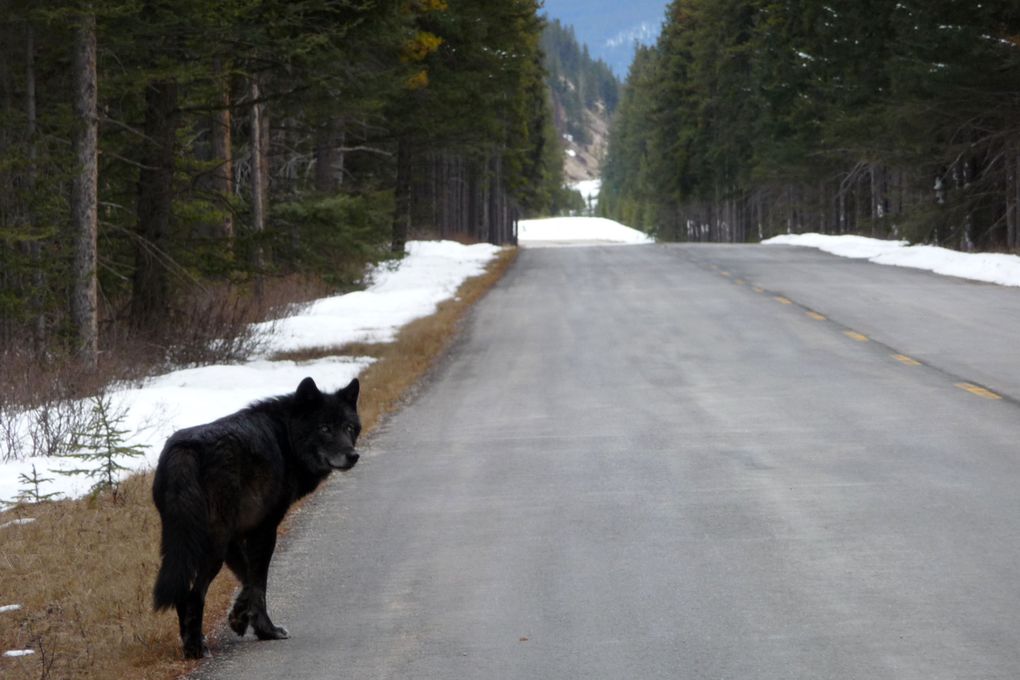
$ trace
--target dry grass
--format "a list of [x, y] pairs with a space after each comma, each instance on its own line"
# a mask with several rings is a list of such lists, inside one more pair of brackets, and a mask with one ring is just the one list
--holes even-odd
[[[150, 607], [152, 582], [158, 566], [159, 520], [150, 499], [151, 475], [139, 475], [125, 482], [116, 506], [110, 497], [22, 506], [0, 515], [0, 525], [22, 517], [36, 518], [33, 523], [0, 527], [0, 605], [21, 604], [21, 610], [0, 613], [0, 651], [33, 648], [35, 655], [0, 659], [0, 674], [5, 680], [72, 679], [166, 680], [191, 670], [196, 663], [182, 661], [175, 617], [172, 613], [154, 614]], [[361, 375], [362, 389], [360, 409], [366, 431], [370, 432], [448, 348], [466, 311], [501, 277], [516, 256], [516, 250], [505, 250], [483, 275], [465, 282], [455, 299], [442, 304], [436, 314], [405, 327], [394, 344], [354, 346], [317, 350], [308, 357], [341, 354], [371, 355], [379, 359]], [[226, 569], [214, 583], [207, 603], [207, 629], [222, 626], [236, 582]]]

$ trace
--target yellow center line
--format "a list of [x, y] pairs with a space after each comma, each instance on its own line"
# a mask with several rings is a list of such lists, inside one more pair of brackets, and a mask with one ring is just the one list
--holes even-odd
[[922, 365], [921, 362], [916, 360], [909, 356], [901, 354], [893, 354], [892, 357], [898, 361], [906, 365], [911, 366], [918, 366]]
[[812, 311], [807, 311], [806, 314], [811, 318], [820, 321], [826, 320], [825, 316], [819, 313]]
[[780, 303], [785, 305], [789, 305], [793, 304], [792, 301], [784, 297], [780, 296], [775, 296], [774, 299], [775, 300]]
[[723, 276], [726, 277], [731, 277], [731, 274], [727, 271], [722, 271], [718, 272]]
[[733, 281], [738, 285], [745, 285], [746, 283], [746, 281], [742, 279], [738, 278]]
[[753, 286], [752, 288], [755, 293], [762, 294], [766, 291], [763, 289], [757, 286]]
[[968, 383], [957, 383], [955, 386], [977, 396], [987, 399], [994, 400], [999, 400], [1003, 398], [1001, 396], [985, 388]]
[[869, 340], [868, 336], [862, 334], [855, 331], [848, 330], [843, 333], [848, 337], [856, 341], [861, 342], [868, 342]]

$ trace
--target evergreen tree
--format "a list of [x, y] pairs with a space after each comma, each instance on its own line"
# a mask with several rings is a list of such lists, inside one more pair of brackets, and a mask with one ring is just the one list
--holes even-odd
[[121, 461], [126, 458], [136, 458], [145, 456], [144, 449], [138, 445], [128, 445], [124, 440], [129, 431], [121, 428], [127, 412], [114, 412], [109, 397], [104, 395], [92, 398], [91, 415], [86, 426], [75, 434], [77, 446], [75, 451], [66, 453], [61, 456], [82, 466], [60, 471], [60, 474], [71, 476], [84, 476], [95, 480], [89, 491], [93, 496], [105, 491], [111, 491], [116, 502], [121, 473], [130, 470]]
[[[81, 352], [86, 365], [103, 356], [113, 338], [133, 337], [155, 348], [194, 314], [194, 294], [231, 288], [231, 295], [250, 296], [267, 277], [294, 275], [327, 277], [332, 285], [352, 286], [365, 263], [385, 256], [386, 246], [408, 234], [462, 235], [497, 242], [511, 240], [515, 216], [547, 210], [559, 186], [559, 162], [541, 65], [539, 3], [534, 0], [394, 0], [228, 0], [220, 2], [137, 0], [10, 0], [0, 34], [0, 338], [3, 353], [31, 347], [42, 357]], [[76, 81], [96, 97], [75, 111]], [[86, 57], [73, 69], [76, 39]], [[394, 239], [393, 224], [403, 224], [402, 236]]]
[[18, 481], [22, 485], [16, 498], [19, 502], [38, 503], [54, 499], [60, 496], [59, 492], [53, 492], [45, 493], [41, 490], [43, 485], [53, 481], [53, 478], [44, 477], [38, 473], [35, 465], [33, 463], [31, 474], [23, 473], [19, 474]]
[[919, 3], [882, 0], [836, 4], [813, 0], [724, 2], [673, 0], [657, 45], [635, 61], [613, 135], [604, 183], [602, 209], [608, 214], [677, 239], [747, 240], [787, 231], [859, 232], [877, 236], [896, 235], [958, 247], [1016, 248], [1020, 224], [1020, 133], [1015, 82], [1020, 70], [1020, 9], [1005, 1], [966, 7], [956, 2]]

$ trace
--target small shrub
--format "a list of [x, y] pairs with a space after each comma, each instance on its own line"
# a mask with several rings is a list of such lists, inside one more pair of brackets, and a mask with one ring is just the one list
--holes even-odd
[[53, 478], [42, 477], [37, 471], [36, 467], [33, 463], [31, 475], [23, 473], [19, 474], [18, 481], [22, 486], [17, 497], [18, 502], [37, 503], [57, 498], [60, 494], [58, 492], [42, 493], [41, 489], [42, 485], [53, 481]]
[[114, 411], [109, 397], [104, 395], [91, 398], [92, 407], [90, 420], [87, 427], [82, 431], [77, 433], [78, 443], [76, 452], [63, 454], [65, 458], [80, 462], [81, 467], [59, 471], [67, 476], [83, 475], [95, 480], [89, 492], [94, 496], [105, 491], [112, 491], [115, 503], [117, 501], [121, 472], [131, 469], [119, 463], [119, 460], [144, 456], [144, 449], [137, 445], [126, 445], [125, 436], [129, 431], [119, 428], [126, 416], [126, 410]]

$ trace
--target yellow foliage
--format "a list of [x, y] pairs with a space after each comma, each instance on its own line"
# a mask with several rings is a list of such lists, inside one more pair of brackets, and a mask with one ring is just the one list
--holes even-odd
[[415, 63], [423, 61], [428, 55], [436, 51], [443, 42], [442, 38], [426, 31], [419, 31], [403, 45], [402, 60], [405, 63]]
[[405, 82], [406, 89], [411, 90], [418, 90], [426, 88], [429, 83], [428, 71], [425, 69], [421, 69], [416, 73], [408, 77]]
[[429, 12], [440, 11], [446, 11], [448, 7], [446, 0], [411, 0], [403, 5], [403, 11], [406, 13], [417, 13], [421, 14]]

